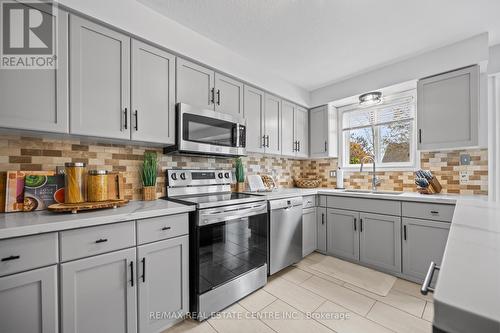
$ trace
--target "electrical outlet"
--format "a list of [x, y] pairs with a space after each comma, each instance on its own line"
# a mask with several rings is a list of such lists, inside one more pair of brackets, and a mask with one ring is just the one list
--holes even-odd
[[331, 178], [332, 178], [336, 177], [337, 173], [335, 170], [331, 170], [329, 174]]
[[469, 171], [460, 171], [459, 176], [460, 176], [460, 180], [459, 181], [461, 185], [467, 185], [469, 183], [470, 175], [471, 172]]

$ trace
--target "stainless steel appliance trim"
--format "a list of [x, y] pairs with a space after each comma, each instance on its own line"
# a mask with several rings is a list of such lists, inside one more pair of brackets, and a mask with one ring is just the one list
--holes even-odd
[[267, 282], [267, 266], [265, 263], [264, 265], [220, 286], [203, 294], [198, 296], [198, 313], [196, 313], [196, 318], [200, 321], [207, 319], [217, 312], [225, 308], [258, 289], [264, 286]]
[[237, 115], [226, 113], [217, 112], [212, 110], [204, 109], [192, 106], [188, 104], [182, 103], [178, 103], [178, 107], [181, 114], [186, 113], [190, 113], [195, 115], [199, 115], [211, 118], [227, 121], [236, 124], [246, 125], [246, 119]]
[[421, 291], [421, 294], [426, 295], [427, 295], [429, 291], [434, 293], [434, 288], [431, 288], [430, 285], [432, 281], [435, 270], [440, 270], [440, 266], [436, 265], [436, 263], [432, 261], [431, 262], [428, 271], [426, 275], [420, 291]]
[[182, 200], [182, 196], [196, 195], [201, 194], [209, 194], [225, 192], [230, 192], [231, 190], [230, 185], [205, 185], [207, 186], [191, 187], [167, 187], [167, 193], [168, 197], [176, 197], [175, 199]]
[[271, 200], [269, 202], [269, 209], [272, 210], [285, 208], [289, 208], [297, 206], [302, 206], [303, 202], [303, 198], [301, 197], [294, 197], [292, 198], [283, 199]]
[[220, 222], [244, 218], [256, 215], [263, 214], [267, 214], [267, 205], [264, 201], [263, 203], [253, 204], [254, 205], [236, 206], [234, 205], [225, 207], [224, 209], [220, 208], [199, 211], [198, 226], [204, 226]]

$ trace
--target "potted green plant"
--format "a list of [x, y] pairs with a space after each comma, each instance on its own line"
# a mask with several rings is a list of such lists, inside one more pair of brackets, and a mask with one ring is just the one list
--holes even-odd
[[235, 176], [237, 183], [237, 192], [244, 192], [245, 190], [245, 174], [244, 167], [242, 159], [238, 157], [238, 158], [235, 159]]
[[143, 200], [147, 201], [156, 200], [156, 185], [158, 165], [158, 160], [156, 152], [146, 152], [144, 155], [144, 160], [142, 165], [140, 169], [140, 174], [143, 186]]

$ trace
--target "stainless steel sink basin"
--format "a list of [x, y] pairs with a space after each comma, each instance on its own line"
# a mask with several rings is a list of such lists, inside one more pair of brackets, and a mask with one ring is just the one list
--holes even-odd
[[357, 193], [374, 194], [396, 195], [400, 195], [404, 193], [403, 192], [395, 191], [373, 191], [369, 190], [353, 189], [348, 189], [343, 192], [353, 193]]

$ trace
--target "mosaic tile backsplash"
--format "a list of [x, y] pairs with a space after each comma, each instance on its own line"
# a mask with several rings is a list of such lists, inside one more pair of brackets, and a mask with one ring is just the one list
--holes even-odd
[[[168, 168], [232, 168], [233, 160], [229, 158], [198, 157], [162, 154], [162, 149], [129, 144], [115, 144], [75, 139], [51, 139], [36, 137], [27, 137], [15, 135], [0, 135], [0, 171], [15, 170], [53, 170], [67, 162], [86, 162], [89, 169], [95, 168], [123, 172], [126, 184], [126, 199], [138, 200], [142, 198], [141, 185], [138, 171], [145, 151], [156, 151], [159, 155], [161, 170], [158, 176], [157, 191], [159, 196], [165, 195], [165, 182], [164, 171]], [[443, 186], [443, 192], [469, 194], [487, 194], [487, 149], [472, 149], [474, 150], [421, 153], [421, 169], [431, 169]], [[330, 171], [337, 169], [337, 159], [297, 160], [276, 156], [266, 156], [258, 154], [251, 154], [243, 159], [248, 174], [267, 174], [273, 176], [280, 187], [294, 187], [293, 177], [305, 177], [322, 178], [321, 187], [335, 187], [336, 179], [329, 176]], [[414, 191], [413, 172], [378, 172], [377, 176], [382, 180], [381, 190]], [[353, 172], [345, 174], [344, 185], [348, 188], [369, 188], [371, 176], [368, 172]], [[459, 166], [459, 154], [465, 151], [471, 155], [471, 164], [467, 166]], [[468, 185], [459, 185], [459, 171], [470, 171], [470, 179]]]

